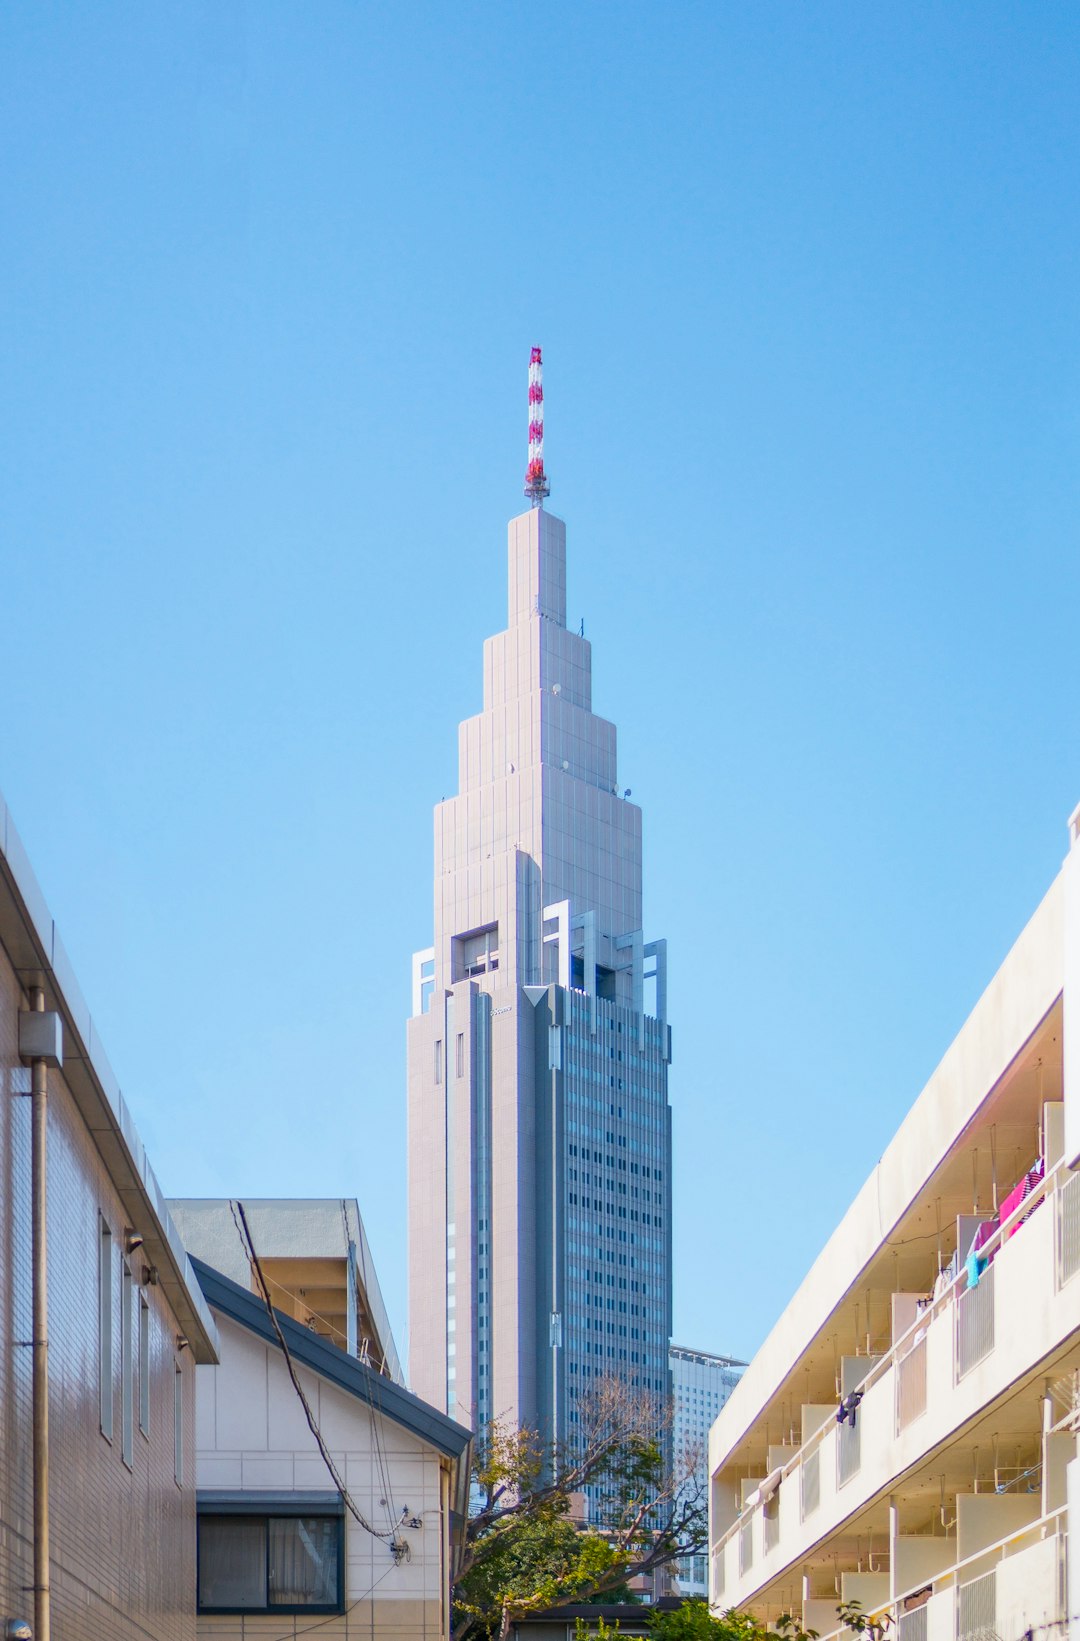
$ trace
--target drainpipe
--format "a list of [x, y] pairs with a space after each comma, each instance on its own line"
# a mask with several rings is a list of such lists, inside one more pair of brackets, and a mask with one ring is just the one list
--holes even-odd
[[31, 1064], [32, 1139], [31, 1166], [32, 1224], [32, 1419], [34, 1641], [51, 1641], [48, 1471], [49, 1467], [48, 1391], [47, 1206], [46, 1196], [47, 1126], [47, 1067], [61, 1065], [61, 1026], [58, 1014], [45, 1012], [44, 988], [39, 985], [30, 987], [31, 1012], [19, 1014], [20, 1057]]

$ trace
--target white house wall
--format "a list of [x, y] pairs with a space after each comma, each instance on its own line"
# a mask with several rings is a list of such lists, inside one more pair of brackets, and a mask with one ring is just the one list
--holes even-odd
[[[439, 1454], [401, 1426], [303, 1367], [296, 1370], [326, 1443], [359, 1511], [383, 1532], [394, 1526], [404, 1512], [423, 1521], [422, 1529], [402, 1528], [410, 1557], [396, 1566], [385, 1540], [374, 1538], [346, 1513], [346, 1614], [319, 1622], [321, 1641], [364, 1635], [434, 1641], [445, 1634], [445, 1552]], [[245, 1489], [325, 1492], [335, 1486], [312, 1436], [281, 1352], [225, 1316], [218, 1315], [222, 1361], [215, 1367], [200, 1368], [197, 1377], [197, 1477], [200, 1491]], [[199, 1616], [199, 1636], [261, 1637], [303, 1634], [311, 1618], [207, 1616]]]

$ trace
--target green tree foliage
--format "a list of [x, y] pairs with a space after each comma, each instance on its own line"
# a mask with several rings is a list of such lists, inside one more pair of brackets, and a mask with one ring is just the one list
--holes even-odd
[[[478, 1443], [473, 1478], [473, 1502], [453, 1595], [453, 1641], [504, 1640], [514, 1620], [543, 1609], [623, 1598], [630, 1578], [653, 1572], [703, 1547], [706, 1536], [706, 1510], [692, 1455], [682, 1455], [674, 1466], [666, 1459], [668, 1409], [614, 1381], [600, 1380], [577, 1403], [578, 1423], [574, 1441], [558, 1451], [544, 1449], [533, 1432], [496, 1423]], [[602, 1504], [587, 1527], [572, 1520], [573, 1505], [586, 1486], [597, 1490]]]
[[650, 1634], [654, 1641], [817, 1641], [817, 1632], [804, 1630], [799, 1622], [790, 1615], [783, 1615], [770, 1627], [751, 1615], [732, 1610], [718, 1615], [712, 1614], [705, 1600], [686, 1600], [678, 1608], [668, 1611], [656, 1609], [651, 1615]]

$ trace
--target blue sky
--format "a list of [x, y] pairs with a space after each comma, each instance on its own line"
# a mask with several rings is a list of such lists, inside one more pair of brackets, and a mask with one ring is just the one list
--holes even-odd
[[1052, 878], [1080, 790], [1077, 726], [1080, 16], [1067, 4], [573, 5], [9, 5], [0, 14], [3, 686], [0, 778], [164, 1186], [170, 1194], [357, 1194], [396, 1325], [405, 1332], [404, 1041], [411, 952], [431, 937], [431, 805], [455, 786], [456, 722], [479, 707], [481, 640], [504, 623], [505, 521], [522, 507], [528, 348], [544, 344], [551, 508], [569, 523], [570, 610], [594, 642], [595, 707], [620, 725], [620, 775], [645, 810], [647, 935], [670, 939], [675, 1169], [675, 1333], [687, 1345], [748, 1353], [760, 1341]]

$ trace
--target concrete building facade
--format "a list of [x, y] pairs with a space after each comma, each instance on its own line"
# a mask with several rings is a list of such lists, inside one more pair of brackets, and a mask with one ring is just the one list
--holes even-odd
[[1070, 847], [1063, 868], [721, 1413], [710, 1440], [711, 1599], [715, 1608], [746, 1607], [770, 1618], [792, 1609], [824, 1637], [838, 1633], [837, 1602], [858, 1599], [865, 1612], [889, 1616], [900, 1641], [970, 1641], [1059, 1633], [1080, 1598], [1080, 997], [1080, 811], [1070, 821]]
[[[708, 1441], [711, 1427], [738, 1381], [747, 1363], [731, 1357], [712, 1354], [672, 1344], [669, 1351], [672, 1391], [672, 1439], [673, 1455], [680, 1472], [693, 1470], [693, 1478], [687, 1482], [706, 1499], [708, 1486]], [[678, 1563], [676, 1569], [679, 1593], [701, 1599], [708, 1594], [708, 1555], [703, 1551]]]
[[0, 804], [0, 1318], [0, 1622], [33, 1619], [31, 1208], [30, 1072], [20, 1053], [20, 1017], [26, 1017], [32, 987], [43, 989], [45, 1009], [60, 1016], [62, 1065], [47, 1071], [47, 1209], [50, 1600], [53, 1637], [60, 1641], [195, 1641], [195, 1363], [214, 1361], [216, 1330], [5, 804]]
[[649, 1394], [667, 1397], [671, 1304], [669, 1059], [665, 942], [645, 943], [642, 928], [641, 813], [618, 784], [615, 726], [592, 713], [590, 643], [566, 625], [565, 526], [540, 507], [509, 523], [509, 626], [484, 644], [484, 710], [459, 726], [459, 791], [435, 810], [434, 943], [414, 957], [413, 1014], [408, 1026], [410, 1383], [426, 1399], [474, 1428], [493, 1418], [519, 1419], [558, 1443], [573, 1435], [576, 1400], [594, 1377], [614, 1373]]

